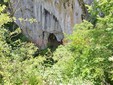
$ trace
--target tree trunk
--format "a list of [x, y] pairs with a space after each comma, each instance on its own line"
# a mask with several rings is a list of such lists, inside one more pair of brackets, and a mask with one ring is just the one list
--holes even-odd
[[[55, 35], [58, 42], [61, 42], [64, 37], [64, 33], [67, 34], [71, 34], [73, 31], [73, 27], [74, 25], [82, 22], [83, 16], [84, 14], [86, 17], [86, 11], [83, 0], [10, 0], [13, 12], [14, 15], [12, 16], [16, 17], [16, 21], [15, 21], [17, 24], [22, 30], [25, 35], [35, 43], [36, 43], [38, 47], [42, 49], [46, 47], [47, 47], [48, 39], [49, 36], [52, 32]], [[30, 22], [35, 21], [32, 23]]]

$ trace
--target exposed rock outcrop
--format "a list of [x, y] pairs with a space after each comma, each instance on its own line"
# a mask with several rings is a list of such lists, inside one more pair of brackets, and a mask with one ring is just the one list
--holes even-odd
[[[39, 46], [38, 47], [42, 48], [42, 49], [46, 47], [48, 42], [48, 38], [50, 34], [51, 33], [52, 33], [56, 36], [57, 40], [57, 41], [61, 42], [64, 37], [64, 33], [69, 34], [71, 34], [73, 30], [73, 26], [78, 23], [81, 23], [82, 21], [83, 16], [86, 10], [83, 7], [83, 0], [10, 0], [11, 2], [12, 7], [15, 18], [16, 16], [16, 21], [15, 21], [18, 25], [23, 31], [24, 34], [35, 43]], [[32, 23], [29, 21], [32, 19], [36, 19], [36, 21]]]

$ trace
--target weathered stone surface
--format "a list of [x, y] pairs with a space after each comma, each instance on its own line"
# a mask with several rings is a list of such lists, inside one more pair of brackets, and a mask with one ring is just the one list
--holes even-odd
[[[80, 5], [83, 5], [83, 0], [10, 0], [11, 2], [12, 7], [14, 14], [15, 18], [16, 16], [16, 21], [15, 21], [18, 25], [22, 29], [24, 34], [41, 48], [45, 48], [47, 46], [49, 34], [52, 33], [56, 36], [57, 40], [57, 41], [61, 42], [64, 37], [64, 33], [69, 34], [71, 34], [73, 30], [73, 26], [78, 23], [81, 23], [82, 21], [82, 17], [83, 13], [85, 13], [82, 6]], [[29, 19], [33, 19], [31, 18], [36, 19], [36, 22], [31, 23], [30, 24]], [[19, 18], [23, 18], [25, 20], [20, 20]]]
[[90, 5], [91, 5], [94, 0], [84, 0], [84, 3]]

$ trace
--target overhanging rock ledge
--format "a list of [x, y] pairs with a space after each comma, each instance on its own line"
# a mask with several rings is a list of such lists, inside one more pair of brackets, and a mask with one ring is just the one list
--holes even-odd
[[[84, 15], [85, 11], [83, 7], [83, 0], [10, 0], [13, 12], [14, 13], [14, 17], [16, 17], [16, 21], [15, 21], [17, 24], [22, 30], [25, 35], [31, 40], [35, 43], [36, 43], [38, 47], [42, 49], [46, 47], [47, 47], [48, 39], [48, 38], [51, 33], [55, 35], [58, 42], [61, 42], [64, 37], [64, 33], [67, 34], [71, 34], [73, 30], [73, 26], [78, 23], [81, 23], [82, 21], [82, 16]], [[29, 20], [31, 19], [36, 19], [36, 22], [31, 23]], [[24, 19], [25, 20], [20, 20], [20, 19]]]

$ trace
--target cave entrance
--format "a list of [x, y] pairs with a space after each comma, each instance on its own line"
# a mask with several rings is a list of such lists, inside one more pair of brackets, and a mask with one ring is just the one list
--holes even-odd
[[48, 47], [52, 49], [54, 49], [58, 47], [58, 46], [62, 44], [62, 40], [61, 43], [59, 40], [58, 42], [56, 36], [52, 33], [50, 33], [48, 39]]

